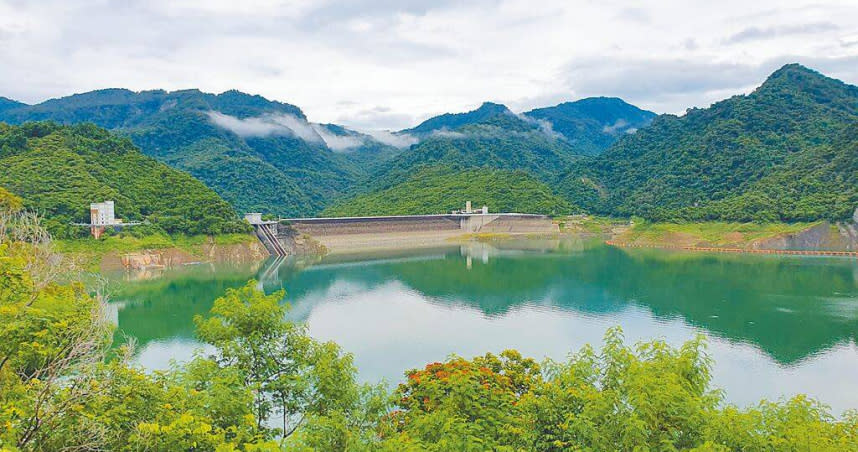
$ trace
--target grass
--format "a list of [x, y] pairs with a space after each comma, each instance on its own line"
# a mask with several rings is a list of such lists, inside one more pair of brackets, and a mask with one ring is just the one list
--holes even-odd
[[741, 246], [759, 240], [800, 232], [819, 223], [800, 222], [796, 223], [736, 223], [714, 222], [688, 223], [659, 223], [637, 222], [634, 226], [618, 238], [619, 241], [626, 242], [660, 244], [668, 244], [680, 241], [692, 241], [713, 246], [736, 245]]

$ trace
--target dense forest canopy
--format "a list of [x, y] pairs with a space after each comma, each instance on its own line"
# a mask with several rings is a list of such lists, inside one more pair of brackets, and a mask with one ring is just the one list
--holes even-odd
[[599, 155], [609, 148], [614, 142], [628, 134], [635, 133], [638, 129], [648, 126], [657, 115], [629, 104], [618, 98], [593, 97], [571, 102], [566, 102], [553, 107], [539, 108], [522, 114], [526, 117], [548, 122], [552, 131], [561, 135], [581, 154], [590, 155]]
[[516, 115], [503, 105], [488, 102], [472, 112], [438, 115], [411, 129], [398, 132], [390, 136], [408, 149], [401, 149], [373, 137], [333, 124], [311, 124], [300, 108], [232, 90], [215, 96], [195, 90], [168, 92], [160, 90], [136, 92], [120, 89], [107, 89], [51, 100], [32, 106], [10, 101], [0, 104], [0, 120], [14, 124], [34, 120], [52, 120], [69, 125], [88, 121], [128, 136], [146, 154], [195, 176], [241, 211], [257, 211], [293, 216], [313, 215], [335, 201], [379, 187], [377, 181], [388, 186], [403, 181], [416, 165], [454, 165], [529, 171], [537, 179], [549, 182], [578, 156], [599, 153], [628, 132], [647, 125], [654, 115], [614, 98], [591, 98]]
[[[498, 104], [487, 104], [473, 112], [435, 117], [414, 128], [426, 136], [423, 141], [382, 166], [363, 186], [364, 195], [350, 199], [363, 208], [367, 199], [383, 200], [386, 193], [402, 193], [415, 187], [406, 183], [412, 176], [433, 167], [484, 168], [526, 171], [572, 205], [594, 213], [622, 216], [638, 216], [657, 221], [807, 221], [848, 219], [858, 204], [858, 88], [824, 76], [795, 63], [777, 70], [752, 94], [732, 97], [704, 109], [691, 109], [683, 116], [663, 115], [652, 120], [652, 116], [625, 103], [618, 99], [584, 100], [529, 112], [526, 117], [551, 121], [552, 130], [546, 130], [543, 123], [523, 119]], [[603, 124], [613, 120], [623, 136], [599, 156], [580, 155], [580, 140], [577, 146], [568, 139], [557, 139], [551, 134], [590, 123]], [[342, 207], [350, 202], [348, 198], [337, 203], [329, 213], [355, 211]], [[618, 108], [624, 118], [635, 118], [642, 127], [631, 127], [618, 118]]]
[[51, 120], [66, 124], [91, 122], [127, 136], [146, 154], [195, 176], [241, 211], [257, 211], [293, 215], [302, 215], [317, 212], [332, 199], [345, 193], [353, 183], [380, 162], [399, 151], [360, 133], [310, 123], [298, 107], [235, 91], [229, 91], [216, 95], [193, 90], [168, 92], [161, 90], [134, 92], [122, 89], [106, 89], [47, 101], [33, 106], [18, 104], [0, 108], [0, 120], [13, 124], [37, 120]]
[[472, 201], [475, 207], [487, 206], [490, 212], [518, 212], [554, 215], [573, 213], [573, 207], [560, 197], [556, 196], [548, 186], [523, 171], [514, 171], [490, 169], [458, 169], [447, 167], [431, 167], [419, 171], [403, 182], [386, 189], [365, 194], [341, 201], [322, 212], [323, 216], [400, 215], [419, 213], [426, 214], [447, 213], [455, 209], [461, 209], [466, 200]]
[[858, 203], [858, 187], [856, 183], [856, 125], [858, 121], [858, 88], [824, 76], [800, 65], [790, 64], [776, 71], [757, 89], [749, 95], [735, 96], [704, 109], [691, 109], [682, 117], [665, 115], [658, 118], [648, 127], [619, 141], [602, 156], [574, 166], [558, 183], [559, 189], [571, 199], [595, 211], [620, 215], [637, 215], [656, 220], [669, 220], [786, 221], [847, 218]]
[[155, 229], [170, 233], [203, 234], [244, 231], [248, 228], [238, 217], [233, 208], [210, 189], [186, 173], [171, 168], [144, 155], [129, 141], [91, 124], [63, 126], [50, 122], [34, 122], [16, 126], [0, 125], [0, 187], [23, 199], [23, 206], [44, 215], [49, 229], [58, 236], [72, 237], [87, 233], [87, 229], [70, 225], [74, 222], [88, 223], [90, 202], [115, 201], [117, 217], [129, 221], [149, 221]]

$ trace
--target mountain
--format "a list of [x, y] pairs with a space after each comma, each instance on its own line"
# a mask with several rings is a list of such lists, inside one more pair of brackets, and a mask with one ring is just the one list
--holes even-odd
[[558, 187], [569, 199], [594, 211], [619, 215], [637, 215], [654, 220], [668, 220], [785, 221], [847, 218], [858, 203], [855, 162], [858, 145], [856, 130], [858, 119], [858, 88], [830, 78], [797, 64], [789, 64], [776, 71], [751, 94], [735, 96], [703, 109], [691, 109], [683, 116], [664, 115], [655, 119], [650, 126], [621, 139], [602, 155], [584, 164], [575, 164], [560, 180]]
[[349, 160], [370, 174], [379, 166], [399, 154], [401, 150], [393, 146], [381, 142], [370, 135], [355, 131], [336, 124], [314, 124], [314, 128], [323, 138], [329, 148], [335, 152], [345, 154]]
[[161, 90], [135, 92], [122, 89], [106, 89], [47, 101], [33, 106], [19, 104], [0, 109], [0, 120], [14, 124], [36, 120], [51, 120], [66, 124], [91, 122], [127, 136], [148, 155], [194, 175], [242, 211], [259, 211], [290, 215], [303, 215], [317, 212], [331, 199], [346, 192], [356, 180], [364, 176], [381, 161], [395, 155], [398, 150], [373, 139], [337, 126], [326, 126], [310, 123], [298, 107], [235, 91], [229, 91], [216, 95], [193, 90], [168, 92]]
[[414, 128], [401, 131], [400, 133], [404, 133], [412, 135], [424, 136], [436, 132], [447, 130], [453, 130], [463, 126], [479, 123], [496, 116], [501, 115], [514, 115], [505, 105], [488, 102], [484, 102], [480, 107], [475, 110], [463, 113], [448, 113], [433, 117], [423, 122]]
[[486, 102], [475, 110], [463, 113], [449, 113], [430, 118], [414, 128], [398, 132], [423, 138], [440, 135], [470, 125], [480, 124], [501, 115], [513, 116], [524, 122], [528, 122], [559, 139], [564, 139], [575, 154], [584, 155], [596, 155], [601, 153], [623, 135], [633, 133], [639, 129], [648, 126], [657, 115], [634, 106], [618, 98], [595, 97], [564, 103], [551, 107], [535, 109], [517, 116], [504, 105]]
[[201, 234], [244, 231], [248, 228], [238, 217], [234, 209], [214, 192], [188, 174], [170, 167], [142, 154], [130, 141], [91, 124], [64, 126], [48, 122], [30, 122], [19, 126], [0, 125], [0, 187], [23, 199], [24, 207], [43, 213], [48, 229], [58, 237], [72, 237], [87, 233], [85, 228], [69, 225], [73, 222], [89, 222], [89, 203], [104, 200], [115, 200], [117, 217], [129, 221], [149, 220], [154, 228], [171, 233]]
[[422, 169], [438, 166], [460, 169], [483, 168], [526, 171], [543, 182], [549, 182], [580, 157], [568, 143], [543, 129], [540, 125], [511, 114], [506, 110], [496, 115], [452, 129], [440, 129], [424, 137], [422, 141], [380, 166], [370, 180], [362, 185], [369, 190], [383, 189], [408, 180], [410, 176]]
[[0, 113], [15, 108], [19, 108], [27, 105], [4, 97], [0, 97]]
[[570, 204], [553, 193], [549, 187], [525, 172], [491, 169], [457, 169], [437, 166], [420, 170], [404, 181], [388, 188], [361, 195], [334, 205], [323, 211], [322, 216], [400, 215], [440, 213], [446, 213], [461, 206], [467, 200], [472, 200], [475, 206], [488, 206], [491, 212], [517, 212], [551, 214], [563, 214], [573, 212]]
[[[524, 171], [550, 193], [546, 205], [552, 205], [550, 209], [541, 206], [539, 211], [571, 212], [570, 204], [555, 204], [550, 186], [575, 162], [586, 159], [586, 154], [597, 153], [620, 135], [628, 133], [633, 125], [644, 127], [653, 115], [616, 99], [594, 98], [531, 112], [536, 116], [514, 114], [506, 106], [487, 102], [471, 112], [440, 115], [425, 121], [416, 127], [398, 132], [402, 135], [419, 137], [420, 142], [384, 163], [360, 187], [361, 196], [337, 201], [327, 214], [351, 214], [356, 212], [345, 205], [352, 203], [372, 209], [374, 201], [395, 198], [402, 192], [416, 188], [415, 174], [421, 175], [417, 180], [430, 185], [434, 192], [450, 194], [450, 186], [465, 190], [459, 177], [451, 177], [447, 173], [481, 175], [481, 183], [486, 184], [485, 177], [499, 177], [498, 184], [512, 172]], [[538, 207], [533, 204], [520, 202], [504, 203], [493, 197], [496, 205], [521, 211]], [[408, 202], [412, 212], [418, 207], [431, 211], [448, 210], [445, 204]], [[567, 133], [568, 137], [553, 129], [555, 123]], [[435, 168], [449, 169], [441, 178]], [[453, 196], [449, 201], [460, 202], [462, 196]]]
[[535, 109], [525, 113], [524, 116], [549, 123], [553, 131], [563, 136], [579, 154], [594, 155], [600, 154], [617, 140], [626, 134], [635, 133], [638, 129], [648, 126], [657, 115], [627, 103], [620, 98], [593, 97], [571, 102], [567, 102], [551, 107]]

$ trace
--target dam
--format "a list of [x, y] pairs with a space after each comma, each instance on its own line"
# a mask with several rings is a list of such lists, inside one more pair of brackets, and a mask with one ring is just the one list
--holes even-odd
[[484, 210], [471, 213], [454, 212], [449, 214], [311, 218], [288, 218], [277, 221], [263, 221], [256, 213], [245, 216], [255, 228], [258, 237], [272, 255], [312, 254], [320, 252], [343, 253], [386, 249], [430, 247], [465, 238], [470, 234], [502, 234], [509, 235], [548, 234], [558, 232], [558, 227], [548, 216], [535, 214], [509, 213], [488, 213]]

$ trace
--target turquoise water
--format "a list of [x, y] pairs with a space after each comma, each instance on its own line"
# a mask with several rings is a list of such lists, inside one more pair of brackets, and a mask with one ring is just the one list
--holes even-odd
[[193, 339], [193, 315], [206, 313], [217, 295], [254, 277], [267, 292], [286, 288], [291, 319], [307, 322], [310, 333], [318, 339], [335, 341], [354, 355], [362, 380], [398, 382], [405, 370], [455, 354], [470, 356], [512, 347], [532, 357], [561, 359], [587, 343], [598, 345], [607, 327], [621, 325], [629, 342], [661, 337], [677, 345], [699, 333], [709, 336], [715, 385], [726, 390], [727, 399], [740, 405], [797, 393], [811, 394], [839, 411], [858, 407], [858, 260], [837, 258], [717, 255], [649, 250], [623, 250], [585, 241], [506, 241], [494, 246], [478, 244], [417, 251], [305, 260], [268, 261], [246, 266], [202, 265], [173, 270], [154, 278], [133, 280], [134, 274], [117, 279], [113, 305], [121, 342], [132, 336], [138, 344], [138, 362], [150, 369], [166, 367], [171, 359], [186, 360], [200, 345]]

